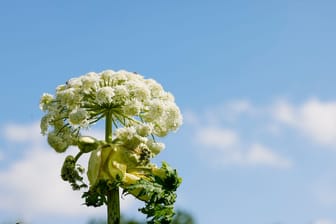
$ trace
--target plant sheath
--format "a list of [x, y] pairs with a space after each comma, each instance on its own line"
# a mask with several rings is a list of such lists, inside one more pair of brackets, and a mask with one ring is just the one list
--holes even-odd
[[[119, 191], [119, 187], [115, 186], [108, 191], [107, 196], [107, 223], [110, 224], [119, 224], [120, 222], [120, 208]], [[105, 122], [105, 141], [108, 143], [112, 143], [112, 124], [113, 118], [112, 111], [108, 110], [105, 117], [106, 121]]]

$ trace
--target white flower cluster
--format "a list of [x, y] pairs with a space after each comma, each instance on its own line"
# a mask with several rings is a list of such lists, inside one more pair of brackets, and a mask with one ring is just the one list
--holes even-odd
[[129, 127], [123, 128], [119, 128], [116, 133], [115, 140], [120, 143], [119, 144], [124, 146], [132, 150], [139, 147], [140, 145], [144, 146], [150, 151], [151, 155], [152, 156], [156, 155], [166, 146], [162, 143], [158, 142], [156, 142], [152, 139], [147, 138], [147, 137], [151, 132], [151, 125], [145, 124], [140, 124], [140, 125]]
[[175, 103], [173, 95], [163, 90], [162, 86], [152, 79], [145, 79], [140, 75], [122, 70], [118, 71], [107, 70], [98, 74], [93, 72], [84, 75], [79, 77], [70, 79], [67, 83], [57, 87], [55, 96], [48, 94], [43, 94], [40, 103], [40, 108], [46, 113], [41, 120], [41, 130], [42, 134], [48, 134], [48, 142], [57, 152], [64, 152], [69, 145], [76, 145], [77, 139], [80, 134], [80, 129], [88, 127], [107, 115], [107, 113], [112, 113], [113, 124], [116, 129], [124, 127], [135, 127], [141, 136], [155, 135], [161, 137], [165, 136], [170, 132], [178, 129], [182, 122], [182, 117], [179, 109]]

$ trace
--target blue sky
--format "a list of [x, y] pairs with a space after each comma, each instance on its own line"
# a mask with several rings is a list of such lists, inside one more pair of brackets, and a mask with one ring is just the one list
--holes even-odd
[[[268, 224], [336, 224], [336, 97], [335, 93], [336, 73], [336, 27], [335, 3], [331, 1], [136, 1], [34, 1], [1, 1], [0, 6], [0, 60], [2, 83], [0, 91], [1, 108], [0, 127], [0, 224], [20, 219], [32, 223], [85, 223], [90, 217], [104, 217], [105, 209], [92, 209], [81, 206], [80, 194], [73, 193], [58, 177], [63, 155], [54, 154], [39, 134], [38, 123], [41, 116], [38, 106], [40, 96], [45, 92], [53, 93], [56, 86], [63, 83], [69, 79], [92, 71], [99, 72], [106, 69], [135, 71], [149, 78], [154, 78], [173, 94], [184, 115], [184, 124], [178, 132], [169, 136], [164, 140], [167, 147], [156, 161], [165, 160], [178, 169], [184, 181], [178, 193], [177, 207], [191, 212], [199, 223]], [[128, 199], [123, 201], [122, 211], [131, 216], [137, 216], [137, 203]]]

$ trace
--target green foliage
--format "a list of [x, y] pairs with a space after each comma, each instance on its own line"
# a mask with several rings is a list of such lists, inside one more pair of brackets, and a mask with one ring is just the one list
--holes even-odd
[[120, 179], [116, 181], [101, 180], [93, 186], [90, 187], [89, 191], [85, 192], [82, 197], [85, 199], [85, 204], [88, 206], [92, 206], [97, 207], [107, 203], [106, 195], [110, 190], [120, 186], [123, 188], [123, 195], [131, 194], [140, 200], [145, 201], [145, 207], [139, 209], [142, 213], [146, 215], [149, 224], [166, 224], [171, 223], [174, 215], [174, 205], [176, 198], [176, 190], [183, 180], [178, 175], [176, 170], [171, 168], [167, 163], [163, 162], [162, 167], [153, 169], [152, 171], [146, 173], [145, 177], [138, 180], [133, 183], [125, 183]]
[[[194, 224], [196, 223], [192, 215], [187, 212], [182, 210], [178, 210], [174, 216], [172, 221], [171, 224]], [[145, 224], [145, 222], [140, 220], [132, 219], [126, 217], [122, 215], [121, 217], [120, 224]], [[92, 219], [86, 224], [105, 224], [108, 223], [104, 220]]]
[[74, 190], [78, 190], [82, 188], [86, 188], [87, 186], [83, 181], [83, 177], [80, 175], [83, 174], [84, 170], [81, 166], [77, 165], [76, 164], [76, 159], [72, 156], [70, 155], [66, 157], [61, 170], [61, 176], [64, 181], [68, 181], [71, 185], [73, 189]]
[[106, 180], [99, 180], [98, 183], [91, 187], [88, 191], [83, 193], [82, 198], [86, 199], [85, 200], [85, 205], [90, 206], [97, 207], [101, 206], [105, 204], [107, 205], [107, 197], [106, 195], [112, 190], [118, 187], [119, 187], [120, 183], [118, 180], [118, 182], [114, 182]]
[[195, 224], [195, 221], [191, 214], [188, 214], [190, 213], [184, 211], [178, 210], [175, 215], [173, 220], [171, 224]]
[[[120, 224], [143, 224], [145, 223], [134, 219], [125, 218], [122, 216], [121, 215]], [[89, 221], [88, 224], [106, 224], [108, 223], [104, 220], [97, 219], [93, 219]]]
[[148, 223], [151, 224], [170, 224], [174, 215], [174, 205], [176, 198], [176, 190], [182, 181], [182, 179], [178, 176], [177, 171], [171, 168], [167, 163], [163, 162], [162, 167], [152, 174], [149, 179], [142, 179], [133, 184], [129, 186], [124, 187], [124, 194], [132, 194], [141, 200], [145, 200], [146, 206], [138, 210], [147, 215]]

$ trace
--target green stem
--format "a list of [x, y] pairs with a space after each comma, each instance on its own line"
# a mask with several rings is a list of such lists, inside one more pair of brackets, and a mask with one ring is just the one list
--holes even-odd
[[80, 151], [75, 157], [74, 159], [76, 163], [82, 154], [83, 156], [83, 152]]
[[[116, 187], [109, 192], [108, 191], [107, 198], [107, 224], [119, 224], [120, 222], [120, 210], [119, 191], [119, 187]], [[105, 130], [105, 141], [108, 143], [112, 143], [112, 119], [113, 119], [111, 110], [106, 113]]]
[[105, 130], [105, 140], [107, 143], [111, 143], [112, 141], [112, 122], [113, 116], [112, 118], [112, 113], [113, 112], [109, 111], [106, 113]]

